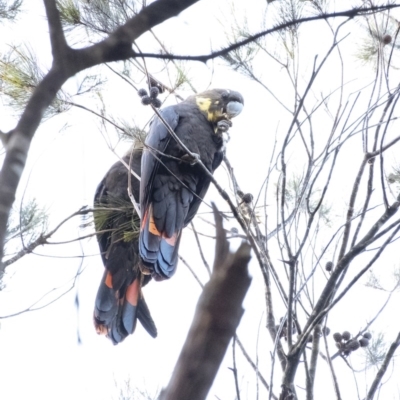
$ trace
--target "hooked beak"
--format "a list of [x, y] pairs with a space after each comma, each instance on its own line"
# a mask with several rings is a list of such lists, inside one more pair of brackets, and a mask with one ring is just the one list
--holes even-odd
[[227, 110], [226, 112], [229, 118], [231, 118], [235, 117], [240, 114], [243, 108], [243, 104], [237, 101], [232, 101], [228, 103], [226, 109]]

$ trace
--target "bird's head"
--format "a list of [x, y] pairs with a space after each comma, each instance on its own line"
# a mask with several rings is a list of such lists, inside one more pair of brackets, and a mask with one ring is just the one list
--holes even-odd
[[235, 91], [223, 89], [212, 89], [193, 96], [189, 99], [194, 101], [198, 107], [210, 122], [216, 123], [222, 120], [230, 120], [242, 111], [244, 104], [244, 100], [241, 94]]

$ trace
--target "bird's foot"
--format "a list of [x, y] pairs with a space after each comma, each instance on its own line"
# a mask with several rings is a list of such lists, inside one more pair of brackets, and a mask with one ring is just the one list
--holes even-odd
[[189, 154], [185, 154], [185, 155], [181, 157], [181, 160], [190, 164], [190, 165], [194, 165], [198, 163], [200, 160], [200, 155], [196, 153], [193, 153]]
[[153, 273], [153, 269], [152, 269], [145, 265], [143, 264], [145, 263], [141, 262], [139, 264], [139, 268], [142, 274], [145, 275], [151, 275]]
[[224, 119], [225, 120], [218, 121], [217, 126], [217, 133], [222, 133], [227, 132], [232, 125], [232, 123], [230, 120]]
[[152, 275], [152, 279], [156, 281], [162, 281], [168, 278], [166, 278], [166, 277], [159, 274], [155, 272], [153, 272]]

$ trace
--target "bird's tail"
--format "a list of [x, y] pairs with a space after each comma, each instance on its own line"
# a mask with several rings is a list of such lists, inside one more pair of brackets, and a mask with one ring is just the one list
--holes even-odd
[[153, 337], [157, 337], [157, 329], [151, 315], [142, 293], [140, 278], [136, 278], [128, 285], [123, 285], [121, 289], [117, 290], [113, 289], [112, 275], [106, 269], [100, 284], [96, 298], [94, 312], [94, 323], [97, 333], [105, 335], [110, 338], [114, 345], [123, 341], [128, 335], [133, 333], [135, 329], [137, 320], [139, 320], [148, 333]]
[[178, 253], [182, 230], [180, 229], [173, 234], [172, 237], [167, 237], [158, 230], [155, 224], [151, 205], [148, 211], [147, 209], [142, 218], [141, 229], [139, 241], [139, 249], [142, 260], [145, 266], [151, 270], [153, 279], [157, 280], [168, 279], [175, 273], [178, 260]]

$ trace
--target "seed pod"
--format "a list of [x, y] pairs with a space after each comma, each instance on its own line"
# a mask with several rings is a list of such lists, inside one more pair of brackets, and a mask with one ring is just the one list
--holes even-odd
[[244, 201], [247, 204], [251, 203], [253, 199], [253, 195], [251, 193], [247, 193], [242, 196], [243, 203]]
[[371, 333], [367, 332], [366, 331], [363, 335], [364, 338], [368, 339], [368, 340], [372, 338], [372, 337]]
[[148, 96], [146, 95], [142, 97], [141, 101], [143, 105], [148, 105], [152, 103], [152, 99]]
[[232, 227], [230, 230], [230, 233], [234, 236], [238, 235], [239, 232], [237, 228], [236, 227]]
[[331, 272], [333, 268], [333, 263], [330, 261], [326, 263], [325, 267], [326, 271]]
[[382, 37], [382, 41], [384, 44], [385, 45], [390, 44], [392, 41], [392, 39], [391, 35], [387, 34]]
[[342, 337], [341, 333], [337, 332], [333, 334], [333, 338], [335, 341], [336, 342], [340, 342], [342, 341]]
[[143, 97], [148, 95], [146, 90], [142, 88], [143, 89], [139, 89], [138, 92], [137, 92], [140, 97]]
[[367, 347], [369, 344], [369, 340], [367, 338], [363, 337], [360, 340], [359, 338], [359, 343], [361, 347]]
[[351, 350], [349, 351], [354, 351], [360, 348], [360, 343], [356, 340], [353, 340], [349, 341], [346, 345], [346, 349]]
[[154, 99], [155, 98], [159, 95], [160, 91], [159, 91], [158, 87], [154, 86], [150, 88], [150, 97]]
[[336, 342], [335, 344], [337, 348], [341, 351], [343, 347], [343, 344], [340, 342]]
[[342, 334], [342, 338], [344, 341], [348, 341], [351, 337], [351, 336], [350, 332], [346, 331], [345, 330]]
[[160, 108], [162, 104], [161, 100], [157, 98], [151, 98], [151, 102], [155, 108]]
[[324, 336], [328, 336], [330, 333], [330, 328], [325, 326], [324, 328], [323, 326], [322, 332]]
[[390, 173], [387, 178], [389, 184], [392, 184], [396, 182], [397, 178], [395, 174], [391, 173]]

